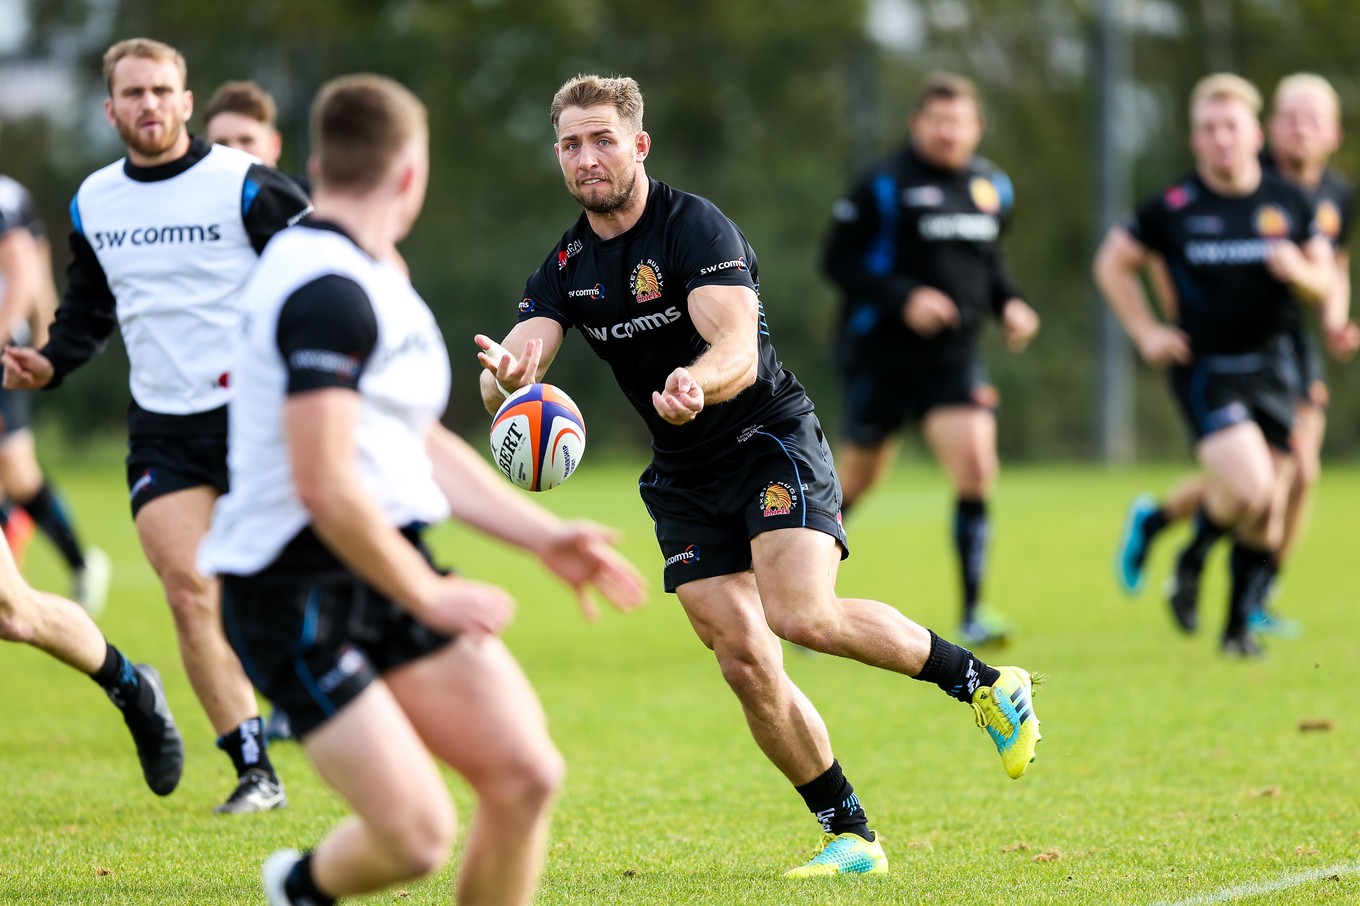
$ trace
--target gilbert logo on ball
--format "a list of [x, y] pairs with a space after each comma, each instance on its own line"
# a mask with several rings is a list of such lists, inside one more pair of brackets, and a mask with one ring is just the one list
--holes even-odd
[[508, 396], [494, 417], [490, 434], [491, 455], [498, 469], [516, 485], [531, 491], [545, 491], [563, 483], [579, 465], [586, 443], [585, 427], [580, 411], [568, 395], [555, 386], [547, 383], [535, 383], [521, 388]]

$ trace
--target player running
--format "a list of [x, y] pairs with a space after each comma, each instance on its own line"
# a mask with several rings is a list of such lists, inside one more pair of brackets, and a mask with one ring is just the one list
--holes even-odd
[[127, 157], [86, 178], [72, 202], [71, 263], [66, 291], [43, 349], [8, 348], [4, 354], [5, 388], [51, 389], [100, 350], [115, 327], [121, 328], [130, 366], [128, 486], [139, 539], [166, 592], [188, 678], [237, 774], [236, 788], [216, 812], [243, 813], [283, 807], [288, 800], [268, 755], [253, 689], [221, 631], [218, 586], [197, 572], [193, 560], [216, 498], [227, 489], [227, 411], [232, 353], [239, 336], [240, 290], [269, 238], [308, 209], [308, 201], [292, 182], [245, 153], [192, 138], [185, 127], [194, 107], [182, 54], [161, 42], [137, 37], [116, 43], [105, 52], [106, 116], [127, 146]]
[[[1340, 142], [1339, 99], [1328, 81], [1312, 73], [1299, 73], [1283, 78], [1275, 89], [1272, 115], [1268, 123], [1269, 145], [1259, 158], [1264, 171], [1278, 175], [1303, 190], [1316, 207], [1317, 228], [1334, 246], [1337, 268], [1336, 279], [1319, 313], [1326, 344], [1334, 357], [1345, 360], [1360, 346], [1360, 329], [1348, 320], [1350, 291], [1349, 258], [1345, 245], [1353, 214], [1353, 194], [1349, 185], [1327, 164]], [[1289, 331], [1295, 365], [1300, 375], [1291, 442], [1297, 465], [1285, 512], [1283, 541], [1269, 565], [1268, 590], [1256, 600], [1248, 621], [1255, 631], [1288, 639], [1302, 631], [1297, 620], [1279, 616], [1266, 606], [1277, 574], [1292, 553], [1304, 531], [1320, 469], [1320, 453], [1325, 431], [1328, 394], [1324, 370], [1313, 340], [1297, 310], [1291, 309]], [[1203, 476], [1185, 478], [1160, 504], [1147, 494], [1133, 501], [1115, 563], [1122, 586], [1131, 593], [1142, 587], [1144, 566], [1153, 540], [1167, 527], [1198, 512], [1204, 493]], [[1193, 536], [1177, 558], [1168, 591], [1177, 611], [1187, 613], [1195, 609], [1204, 559], [1218, 535], [1200, 519]]]
[[[1232, 532], [1235, 542], [1231, 558], [1232, 587], [1221, 645], [1225, 654], [1255, 656], [1262, 652], [1247, 619], [1264, 594], [1282, 539], [1287, 495], [1296, 467], [1289, 442], [1300, 381], [1290, 331], [1298, 316], [1296, 298], [1321, 305], [1333, 289], [1335, 253], [1327, 239], [1314, 231], [1314, 208], [1299, 189], [1261, 167], [1260, 97], [1253, 85], [1232, 74], [1216, 74], [1200, 81], [1191, 97], [1191, 144], [1196, 171], [1144, 204], [1127, 226], [1112, 226], [1097, 254], [1093, 272], [1106, 299], [1149, 364], [1169, 367], [1173, 392], [1190, 427], [1206, 484], [1198, 517], [1209, 540]], [[1156, 253], [1164, 258], [1175, 286], [1176, 318], [1174, 326], [1157, 322], [1136, 277]], [[1172, 610], [1178, 625], [1188, 633], [1198, 626], [1194, 603], [1173, 595]], [[1138, 571], [1129, 568], [1128, 585], [1136, 587]]]
[[[700, 639], [712, 650], [760, 748], [796, 789], [824, 832], [813, 859], [789, 872], [792, 877], [888, 871], [887, 857], [832, 749], [822, 717], [784, 671], [780, 638], [813, 650], [842, 656], [929, 682], [970, 707], [995, 743], [1009, 777], [1020, 778], [1033, 758], [1040, 728], [1031, 703], [1031, 674], [1016, 667], [994, 668], [880, 602], [838, 597], [833, 581], [849, 546], [840, 520], [841, 492], [828, 447], [805, 390], [777, 359], [758, 293], [758, 259], [739, 229], [710, 202], [648, 177], [644, 163], [653, 144], [643, 125], [643, 97], [634, 79], [581, 76], [562, 85], [551, 103], [555, 150], [568, 190], [585, 211], [525, 286], [516, 325], [502, 341], [509, 354], [480, 352], [482, 401], [494, 413], [507, 392], [543, 377], [571, 326], [612, 369], [616, 382], [652, 433], [653, 460], [640, 479], [640, 493], [656, 526], [667, 592], [676, 593]], [[496, 349], [492, 340], [477, 336], [483, 351]]]
[[970, 80], [950, 73], [929, 76], [911, 115], [909, 145], [871, 170], [834, 206], [835, 221], [824, 252], [823, 269], [844, 295], [837, 355], [845, 387], [845, 418], [835, 463], [842, 482], [844, 514], [887, 472], [900, 450], [897, 435], [906, 420], [920, 421], [923, 436], [953, 484], [955, 495], [953, 534], [961, 578], [962, 614], [959, 636], [967, 645], [1005, 642], [1008, 628], [998, 615], [979, 607], [991, 530], [987, 503], [998, 468], [995, 410], [999, 397], [987, 381], [977, 350], [977, 335], [988, 315], [997, 317], [1011, 350], [1024, 350], [1039, 329], [1039, 317], [1023, 300], [1002, 262], [999, 239], [1012, 214], [1014, 192], [1007, 174], [975, 153], [985, 126], [976, 87]]

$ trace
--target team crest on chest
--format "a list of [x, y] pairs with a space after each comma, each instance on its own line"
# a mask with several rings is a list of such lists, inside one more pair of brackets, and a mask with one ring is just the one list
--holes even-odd
[[1316, 224], [1318, 229], [1323, 235], [1332, 240], [1336, 240], [1339, 236], [1341, 231], [1341, 214], [1336, 204], [1330, 200], [1323, 200], [1318, 204], [1316, 212]]
[[1258, 235], [1264, 238], [1282, 238], [1287, 236], [1290, 230], [1290, 220], [1286, 211], [1278, 205], [1267, 203], [1258, 207], [1253, 217], [1255, 229]]
[[664, 280], [659, 266], [652, 258], [637, 264], [633, 270], [630, 281], [636, 301], [640, 304], [659, 299], [662, 295]]
[[983, 213], [994, 214], [1000, 210], [1000, 196], [992, 180], [979, 176], [973, 178], [969, 184], [970, 195], [977, 208]]
[[760, 503], [763, 517], [780, 516], [789, 515], [797, 503], [797, 494], [792, 487], [782, 482], [772, 482], [762, 490]]

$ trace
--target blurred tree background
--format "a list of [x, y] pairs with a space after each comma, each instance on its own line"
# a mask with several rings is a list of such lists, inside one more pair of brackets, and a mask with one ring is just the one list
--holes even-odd
[[[559, 83], [581, 71], [633, 75], [644, 89], [653, 144], [649, 174], [715, 201], [743, 229], [761, 257], [762, 294], [780, 355], [809, 388], [834, 435], [840, 400], [829, 357], [836, 299], [817, 269], [831, 206], [857, 169], [904, 140], [909, 103], [925, 71], [945, 68], [973, 76], [984, 92], [989, 126], [981, 151], [1009, 171], [1017, 187], [1017, 211], [1006, 249], [1015, 275], [1045, 320], [1038, 341], [1021, 357], [1006, 353], [992, 333], [986, 346], [993, 377], [1002, 392], [1002, 455], [1017, 458], [1087, 458], [1097, 454], [1100, 309], [1089, 276], [1090, 256], [1103, 227], [1098, 198], [1098, 124], [1109, 116], [1128, 160], [1126, 207], [1188, 170], [1185, 97], [1196, 78], [1215, 69], [1237, 70], [1268, 92], [1282, 75], [1298, 70], [1319, 71], [1337, 85], [1351, 126], [1360, 112], [1360, 81], [1350, 37], [1360, 33], [1360, 3], [1332, 0], [695, 0], [681, 4], [615, 0], [238, 0], [232, 4], [157, 0], [0, 0], [0, 170], [30, 186], [47, 218], [58, 262], [66, 260], [67, 202], [85, 174], [122, 155], [115, 133], [104, 121], [99, 56], [114, 39], [147, 34], [182, 49], [200, 106], [226, 78], [255, 78], [279, 100], [285, 171], [303, 169], [307, 107], [315, 88], [332, 75], [363, 70], [393, 75], [414, 89], [431, 108], [433, 171], [426, 211], [404, 247], [416, 285], [435, 310], [450, 347], [456, 381], [449, 422], [472, 437], [488, 422], [476, 397], [473, 332], [501, 335], [512, 324], [524, 281], [577, 215], [552, 154], [547, 105]], [[41, 418], [61, 420], [69, 433], [121, 429], [127, 399], [125, 358], [112, 348], [41, 405]], [[607, 371], [576, 338], [570, 340], [551, 377], [580, 402], [592, 430], [592, 448], [643, 442], [638, 420], [620, 408]], [[1158, 374], [1140, 365], [1133, 374], [1140, 457], [1185, 456], [1185, 435]], [[1330, 455], [1353, 456], [1360, 447], [1360, 369], [1334, 365]], [[1102, 6], [1112, 13], [1129, 67], [1110, 104], [1099, 103], [1097, 26]], [[1359, 150], [1351, 145], [1333, 161], [1343, 173], [1360, 174]]]

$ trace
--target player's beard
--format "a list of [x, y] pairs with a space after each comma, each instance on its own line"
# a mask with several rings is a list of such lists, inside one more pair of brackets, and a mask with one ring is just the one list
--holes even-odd
[[636, 170], [629, 170], [627, 183], [619, 187], [611, 181], [610, 185], [615, 187], [613, 191], [601, 197], [589, 195], [579, 190], [573, 182], [567, 181], [568, 189], [585, 210], [600, 215], [614, 214], [628, 203], [633, 193], [637, 176]]
[[143, 135], [135, 122], [129, 124], [120, 120], [116, 120], [117, 130], [124, 143], [132, 150], [145, 157], [157, 157], [171, 149], [179, 139], [184, 127], [184, 119], [167, 114], [162, 117], [162, 130], [159, 138], [153, 139]]

